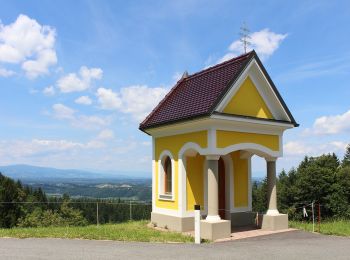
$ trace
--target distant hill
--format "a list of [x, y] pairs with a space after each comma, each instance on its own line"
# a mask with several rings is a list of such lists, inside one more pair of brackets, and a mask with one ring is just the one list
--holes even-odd
[[151, 178], [151, 173], [148, 177], [146, 173], [141, 173], [133, 172], [120, 174], [116, 173], [102, 173], [89, 171], [70, 169], [61, 169], [20, 164], [18, 165], [0, 166], [0, 171], [5, 175], [14, 179], [27, 180], [41, 180], [66, 179], [124, 179], [147, 178]]

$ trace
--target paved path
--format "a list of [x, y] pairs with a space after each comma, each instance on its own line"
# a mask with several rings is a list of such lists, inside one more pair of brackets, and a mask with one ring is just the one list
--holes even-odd
[[191, 244], [132, 243], [126, 242], [102, 241], [78, 240], [54, 239], [12, 239], [6, 238], [0, 239], [0, 259], [93, 259], [124, 259], [128, 260], [135, 259], [151, 259], [155, 260], [164, 259], [299, 259], [350, 259], [350, 238], [346, 238], [313, 234], [300, 231], [293, 231], [291, 232], [281, 233], [272, 235], [233, 241], [218, 243], [197, 245]]

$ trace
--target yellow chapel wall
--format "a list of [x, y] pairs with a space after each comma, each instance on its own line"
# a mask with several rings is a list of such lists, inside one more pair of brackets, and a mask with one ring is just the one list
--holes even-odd
[[268, 119], [274, 119], [269, 109], [261, 96], [258, 91], [256, 87], [250, 78], [251, 77], [247, 77], [247, 78], [242, 84], [223, 110], [224, 113], [249, 116]]
[[[183, 134], [171, 136], [155, 138], [155, 176], [155, 191], [156, 195], [155, 202], [156, 207], [177, 210], [178, 208], [178, 194], [179, 180], [178, 176], [179, 170], [178, 159], [180, 149], [188, 142], [192, 142], [198, 144], [202, 148], [207, 148], [207, 131], [200, 131], [196, 132]], [[167, 149], [172, 154], [174, 161], [174, 166], [175, 170], [174, 174], [174, 196], [173, 200], [165, 200], [159, 199], [159, 184], [159, 167], [161, 167], [159, 159], [161, 153]]]
[[186, 174], [187, 178], [186, 179], [187, 201], [187, 211], [191, 211], [194, 210], [194, 205], [200, 205], [202, 210], [204, 207], [204, 163], [205, 157], [198, 154], [193, 157], [186, 157]]
[[241, 159], [240, 157], [240, 153], [239, 151], [235, 151], [230, 154], [233, 162], [233, 175], [233, 188], [234, 186], [233, 205], [235, 207], [246, 207], [248, 206], [249, 180], [249, 176], [248, 172], [249, 170], [248, 163], [248, 159]]
[[279, 151], [280, 147], [279, 146], [279, 136], [277, 135], [264, 134], [250, 133], [231, 131], [219, 130], [216, 131], [217, 144], [217, 148], [224, 148], [229, 146], [232, 145], [243, 143], [252, 143], [264, 146], [272, 150], [273, 151]]

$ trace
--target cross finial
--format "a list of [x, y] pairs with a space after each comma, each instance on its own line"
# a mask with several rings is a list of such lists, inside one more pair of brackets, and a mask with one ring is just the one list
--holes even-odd
[[243, 24], [240, 28], [240, 37], [241, 35], [240, 41], [242, 42], [244, 49], [244, 53], [248, 52], [247, 51], [247, 47], [251, 44], [249, 40], [251, 37], [249, 35], [250, 32], [245, 22], [243, 22]]

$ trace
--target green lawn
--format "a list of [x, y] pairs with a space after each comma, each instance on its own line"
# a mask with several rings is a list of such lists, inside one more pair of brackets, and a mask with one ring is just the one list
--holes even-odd
[[[329, 221], [321, 222], [320, 233], [329, 235], [350, 236], [350, 221], [348, 220], [338, 220], [334, 221]], [[295, 221], [290, 221], [289, 224], [290, 227], [304, 230], [313, 232], [312, 231], [312, 223], [303, 222]], [[318, 226], [316, 222], [315, 224], [315, 229], [316, 233], [318, 230]]]
[[31, 228], [22, 228], [0, 229], [0, 237], [32, 238], [30, 237], [41, 238], [77, 238], [84, 239], [107, 240], [129, 241], [152, 242], [194, 242], [192, 237], [183, 235], [179, 233], [159, 231], [151, 228], [147, 226], [148, 221], [133, 221], [124, 223], [117, 224], [91, 225], [83, 227], [53, 227]]

